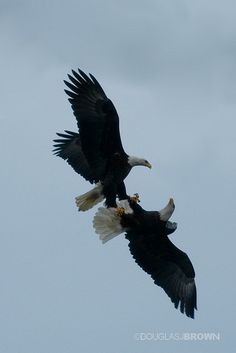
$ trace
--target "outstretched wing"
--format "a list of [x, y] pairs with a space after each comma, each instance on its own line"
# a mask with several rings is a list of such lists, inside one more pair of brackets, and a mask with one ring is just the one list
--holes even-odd
[[194, 310], [197, 309], [197, 299], [196, 288], [194, 279], [195, 275], [194, 269], [191, 262], [186, 253], [177, 248], [169, 239], [167, 236], [158, 236], [154, 234], [142, 234], [142, 235], [132, 232], [127, 232], [126, 237], [130, 242], [129, 247], [130, 251], [134, 258], [137, 264], [153, 278], [155, 284], [163, 288], [177, 309], [180, 304], [180, 311], [189, 317], [194, 318]]
[[108, 99], [102, 88], [93, 75], [88, 76], [80, 69], [78, 73], [72, 70], [73, 75], [68, 75], [70, 82], [64, 81], [70, 90], [65, 90], [68, 96], [78, 124], [80, 135], [81, 146], [84, 154], [90, 166], [93, 166], [94, 169], [98, 168], [103, 173], [111, 156], [116, 152], [124, 154], [125, 153], [122, 146], [119, 129], [119, 118], [115, 108], [111, 100]]
[[100, 171], [96, 169], [94, 170], [92, 166], [90, 166], [85, 156], [81, 147], [80, 135], [77, 133], [65, 130], [65, 134], [57, 133], [60, 139], [55, 139], [54, 150], [53, 149], [54, 154], [62, 158], [67, 161], [69, 165], [71, 165], [74, 170], [84, 178], [92, 183], [99, 181], [99, 177]]

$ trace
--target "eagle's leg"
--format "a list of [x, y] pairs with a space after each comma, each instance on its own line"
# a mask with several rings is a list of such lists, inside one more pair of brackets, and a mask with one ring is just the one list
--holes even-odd
[[129, 199], [129, 196], [127, 194], [125, 185], [124, 181], [122, 182], [119, 184], [118, 183], [117, 189], [117, 193], [119, 200], [125, 200]]
[[116, 200], [117, 190], [116, 184], [112, 182], [104, 182], [103, 185], [103, 192], [105, 199], [105, 204], [107, 208], [117, 208]]
[[119, 200], [126, 200], [126, 199], [136, 203], [140, 202], [139, 194], [137, 193], [136, 193], [132, 196], [128, 196], [126, 190], [125, 184], [126, 183], [122, 182], [118, 185], [117, 189], [117, 193]]
[[[117, 189], [117, 193], [119, 200], [130, 200], [130, 198], [127, 194], [125, 184], [123, 180], [119, 185], [118, 183]], [[117, 215], [121, 217], [124, 213], [125, 215], [125, 209], [122, 207], [118, 207], [116, 211]]]

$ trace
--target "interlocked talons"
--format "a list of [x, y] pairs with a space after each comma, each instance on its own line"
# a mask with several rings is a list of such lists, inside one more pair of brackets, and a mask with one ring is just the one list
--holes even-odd
[[130, 200], [136, 203], [139, 203], [140, 201], [139, 195], [140, 194], [136, 193], [134, 195], [130, 197]]
[[125, 213], [125, 209], [122, 207], [117, 207], [116, 212], [119, 217], [120, 217]]

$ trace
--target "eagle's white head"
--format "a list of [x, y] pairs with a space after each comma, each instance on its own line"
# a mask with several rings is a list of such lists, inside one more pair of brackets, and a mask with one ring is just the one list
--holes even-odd
[[128, 159], [128, 163], [131, 167], [138, 166], [143, 166], [147, 167], [151, 169], [152, 167], [152, 165], [145, 159], [133, 156], [129, 156]]
[[159, 211], [160, 217], [161, 220], [164, 221], [168, 221], [172, 214], [173, 214], [175, 207], [174, 201], [171, 197], [167, 205], [166, 206], [166, 207]]

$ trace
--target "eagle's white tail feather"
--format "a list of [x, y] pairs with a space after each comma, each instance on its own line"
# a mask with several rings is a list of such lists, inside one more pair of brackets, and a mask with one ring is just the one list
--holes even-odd
[[[116, 208], [108, 208], [100, 207], [94, 217], [93, 221], [93, 225], [96, 233], [99, 234], [99, 238], [101, 239], [103, 243], [105, 243], [125, 231], [125, 229], [121, 226], [120, 221], [120, 217], [117, 213], [117, 212]], [[126, 214], [134, 213], [130, 206], [128, 201], [127, 200], [123, 200], [118, 202], [117, 201], [117, 206], [120, 207], [124, 208]]]
[[76, 204], [80, 211], [86, 211], [88, 210], [97, 204], [101, 202], [104, 198], [104, 196], [102, 192], [103, 190], [102, 184], [99, 181], [93, 189], [77, 197], [76, 198]]
[[120, 234], [124, 231], [120, 223], [120, 218], [118, 214], [116, 213], [116, 209], [114, 208], [106, 208], [100, 207], [94, 217], [93, 221], [93, 225], [96, 233], [99, 234], [99, 237], [102, 241], [104, 243], [111, 239]]

